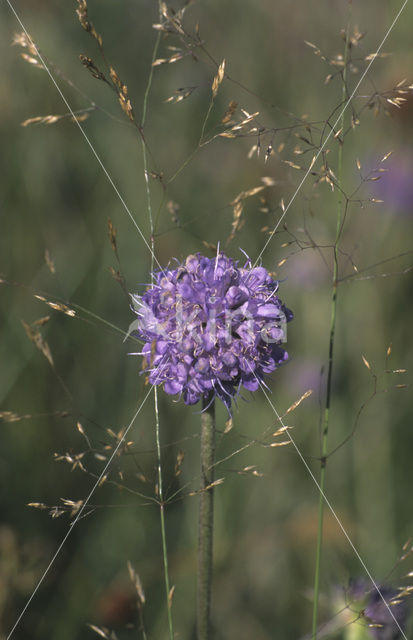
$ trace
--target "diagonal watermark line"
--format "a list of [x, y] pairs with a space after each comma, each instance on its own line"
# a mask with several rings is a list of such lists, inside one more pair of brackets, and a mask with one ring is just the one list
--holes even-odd
[[162, 268], [153, 251], [126, 203], [100, 157], [94, 147], [84, 129], [80, 123], [66, 98], [56, 81], [45, 61], [32, 39], [21, 19], [17, 13], [10, 0], [6, 0], [7, 4], [14, 15], [17, 21], [34, 48], [38, 57], [51, 80], [75, 122], [101, 168], [132, 222], [159, 268]]
[[113, 460], [140, 412], [153, 389], [155, 385], [152, 385], [136, 412], [125, 431], [94, 485], [82, 505], [75, 518], [71, 523], [69, 528], [56, 551], [42, 575], [28, 600], [17, 619], [6, 640], [10, 640], [14, 632], [28, 608], [48, 573], [62, 549], [67, 540], [81, 516], [84, 510], [106, 473]]
[[[385, 599], [380, 589], [351, 539], [340, 519], [336, 513], [331, 503], [324, 492], [298, 446], [287, 428], [286, 431], [287, 435], [305, 467], [319, 491], [328, 507], [338, 524], [348, 542], [371, 582], [390, 614], [404, 640], [408, 640], [404, 632], [393, 613], [390, 606]], [[251, 368], [251, 372], [256, 379], [264, 395], [281, 425], [284, 427], [286, 426], [276, 409], [264, 387]]]
[[265, 244], [253, 265], [255, 267], [266, 249], [287, 213], [311, 171], [315, 163], [321, 154], [339, 122], [340, 122], [342, 116], [351, 102], [360, 86], [380, 52], [387, 39], [401, 15], [409, 0], [404, 0], [403, 4], [394, 19], [361, 77], [350, 96], [346, 102], [338, 117], [322, 145], [312, 160], [309, 167], [283, 212], [277, 223], [271, 232]]

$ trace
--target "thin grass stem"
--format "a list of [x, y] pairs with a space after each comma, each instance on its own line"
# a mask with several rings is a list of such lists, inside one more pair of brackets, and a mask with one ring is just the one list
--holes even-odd
[[[335, 241], [333, 252], [334, 263], [333, 268], [332, 294], [329, 339], [329, 347], [327, 380], [326, 399], [323, 424], [321, 451], [320, 491], [319, 498], [318, 523], [314, 583], [314, 596], [312, 630], [312, 640], [317, 640], [320, 581], [324, 514], [324, 497], [326, 477], [327, 449], [330, 418], [334, 348], [337, 310], [338, 276], [338, 259], [343, 200], [343, 191], [338, 188], [337, 213]], [[342, 103], [346, 98], [347, 89], [346, 83], [349, 46], [350, 18], [347, 24], [345, 40], [344, 62], [342, 78]], [[338, 183], [341, 187], [343, 163], [343, 142], [339, 140], [337, 177]], [[345, 115], [343, 110], [341, 116], [340, 128], [343, 132]]]
[[158, 491], [160, 511], [160, 518], [162, 542], [162, 546], [164, 570], [164, 579], [166, 596], [168, 619], [168, 627], [170, 640], [173, 640], [174, 636], [172, 613], [172, 604], [170, 598], [171, 589], [170, 588], [169, 571], [166, 534], [165, 514], [164, 510], [165, 504], [163, 496], [162, 462], [161, 454], [160, 429], [158, 399], [157, 389], [154, 388], [155, 394], [154, 398], [155, 412], [155, 426], [156, 438], [157, 458], [158, 466], [157, 470], [158, 474]]
[[[164, 580], [168, 621], [169, 639], [173, 640], [174, 636], [172, 613], [172, 604], [170, 598], [170, 584], [167, 545], [165, 517], [165, 506], [163, 494], [162, 462], [161, 449], [159, 411], [157, 387], [155, 385], [154, 394], [155, 431], [157, 458], [157, 473], [158, 493], [160, 512], [160, 519], [164, 573]], [[153, 278], [155, 253], [154, 228], [148, 170], [147, 151], [145, 141], [141, 136], [142, 151], [148, 215], [150, 227], [151, 265], [150, 270]], [[146, 120], [148, 99], [153, 79], [153, 63], [156, 59], [162, 33], [158, 32], [153, 51], [149, 76], [144, 96], [142, 111], [141, 126], [143, 131]]]
[[208, 398], [203, 400], [203, 412], [201, 416], [201, 443], [200, 450], [201, 474], [199, 516], [198, 564], [197, 603], [197, 634], [198, 640], [209, 640], [211, 629], [210, 617], [211, 607], [211, 593], [213, 562], [213, 490], [212, 485], [214, 478], [215, 442], [215, 401]]

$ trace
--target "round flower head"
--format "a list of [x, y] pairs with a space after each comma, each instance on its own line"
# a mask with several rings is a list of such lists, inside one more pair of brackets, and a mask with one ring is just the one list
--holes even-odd
[[220, 253], [214, 258], [207, 258], [198, 254], [189, 256], [183, 264], [174, 269], [167, 268], [154, 273], [153, 283], [142, 296], [132, 296], [139, 317], [136, 333], [145, 343], [142, 353], [145, 357], [144, 368], [151, 384], [164, 385], [164, 390], [171, 395], [180, 394], [186, 404], [195, 404], [203, 397], [218, 396], [229, 409], [232, 399], [242, 387], [250, 391], [257, 390], [267, 374], [271, 373], [289, 357], [281, 344], [286, 341], [286, 322], [292, 319], [292, 314], [277, 297], [278, 284], [262, 266], [252, 268], [250, 260], [241, 268], [237, 262]]

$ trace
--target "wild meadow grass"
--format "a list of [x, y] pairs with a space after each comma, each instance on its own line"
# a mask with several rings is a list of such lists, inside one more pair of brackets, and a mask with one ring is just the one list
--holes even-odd
[[[109, 2], [6, 2], [1, 5], [3, 188], [0, 266], [1, 318], [0, 422], [3, 441], [1, 461], [3, 519], [0, 528], [0, 638], [185, 638], [393, 640], [410, 637], [409, 602], [412, 575], [411, 448], [413, 444], [408, 364], [411, 356], [412, 150], [411, 3], [337, 2], [181, 3]], [[154, 285], [158, 268], [174, 269], [197, 251], [213, 260], [222, 252], [250, 268], [261, 264], [280, 285], [280, 297], [295, 314], [286, 336], [289, 359], [252, 392], [244, 389], [227, 410], [220, 400], [189, 406], [150, 382], [144, 371], [154, 359], [128, 355], [141, 350], [131, 298]]]

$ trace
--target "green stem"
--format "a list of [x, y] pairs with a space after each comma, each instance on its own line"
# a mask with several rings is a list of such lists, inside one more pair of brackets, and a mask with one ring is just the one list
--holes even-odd
[[[339, 185], [337, 211], [336, 230], [333, 259], [334, 257], [333, 270], [330, 327], [326, 400], [323, 423], [321, 450], [321, 466], [319, 486], [320, 490], [318, 516], [318, 525], [314, 584], [314, 597], [312, 631], [312, 640], [317, 640], [318, 613], [323, 533], [324, 511], [324, 496], [326, 476], [327, 452], [331, 399], [334, 348], [337, 308], [338, 278], [338, 248], [341, 228], [343, 196], [341, 186], [343, 162], [343, 141], [339, 139], [338, 162], [338, 181]], [[344, 105], [346, 98], [346, 84], [350, 22], [350, 19], [347, 24], [345, 45], [342, 92], [342, 104]], [[344, 108], [340, 125], [341, 133], [344, 128]]]
[[156, 442], [158, 466], [158, 492], [160, 511], [160, 516], [162, 543], [164, 570], [164, 578], [168, 617], [168, 623], [170, 640], [174, 638], [172, 615], [170, 596], [170, 587], [166, 533], [164, 506], [162, 470], [161, 457], [160, 432], [159, 419], [158, 400], [157, 390], [155, 386], [155, 420]]
[[[165, 516], [165, 506], [163, 494], [162, 461], [161, 454], [160, 431], [159, 413], [157, 388], [154, 386], [155, 431], [157, 456], [158, 493], [160, 512], [160, 520], [162, 543], [162, 548], [164, 571], [164, 580], [166, 596], [169, 636], [170, 640], [173, 640], [174, 636], [172, 614], [172, 604], [170, 598], [170, 585], [167, 546]], [[154, 238], [154, 228], [148, 170], [147, 151], [144, 137], [141, 137], [142, 150], [145, 182], [148, 214], [150, 227], [151, 261], [151, 272], [153, 275], [154, 267], [154, 251], [155, 247]], [[142, 112], [141, 127], [143, 131], [146, 120], [148, 98], [152, 84], [154, 68], [152, 63], [151, 66], [149, 76], [144, 96]], [[156, 58], [162, 33], [158, 32], [153, 51], [152, 58], [153, 63]]]
[[198, 562], [197, 607], [197, 620], [198, 640], [209, 640], [210, 634], [211, 589], [212, 579], [213, 555], [213, 488], [209, 485], [213, 483], [214, 476], [215, 442], [215, 401], [209, 398], [203, 400], [203, 412], [201, 416], [201, 443], [200, 450], [201, 474], [199, 517]]

